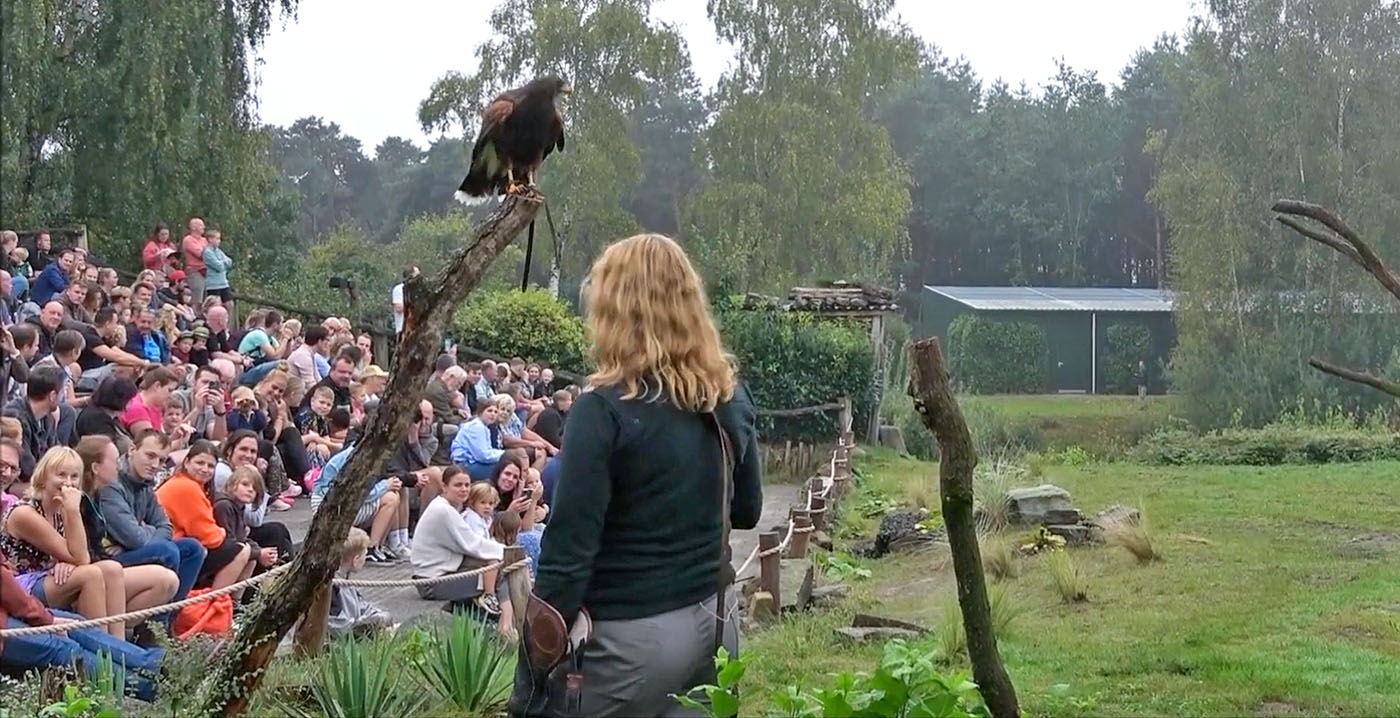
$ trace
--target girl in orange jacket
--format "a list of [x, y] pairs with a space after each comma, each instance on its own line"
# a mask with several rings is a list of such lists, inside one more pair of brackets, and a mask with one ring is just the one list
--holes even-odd
[[193, 537], [209, 550], [195, 587], [219, 589], [249, 577], [257, 564], [249, 546], [230, 537], [215, 519], [210, 492], [217, 459], [216, 449], [209, 441], [198, 441], [189, 450], [176, 473], [159, 486], [154, 493], [171, 522], [175, 538]]

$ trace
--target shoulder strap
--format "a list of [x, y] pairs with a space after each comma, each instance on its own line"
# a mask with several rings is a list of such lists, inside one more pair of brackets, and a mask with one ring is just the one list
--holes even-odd
[[730, 515], [730, 502], [732, 478], [735, 461], [731, 441], [717, 414], [712, 412], [710, 415], [719, 438], [722, 452], [722, 460], [718, 485], [722, 523], [721, 539], [719, 549], [720, 557], [717, 582], [716, 615], [714, 646], [715, 652], [723, 644], [723, 640], [727, 608], [726, 596], [729, 585], [733, 577], [733, 569], [730, 563], [730, 551], [729, 542], [731, 526]]

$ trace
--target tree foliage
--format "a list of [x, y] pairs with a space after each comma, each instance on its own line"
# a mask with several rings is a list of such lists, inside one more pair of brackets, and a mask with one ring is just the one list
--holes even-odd
[[712, 0], [707, 7], [720, 37], [737, 46], [737, 65], [720, 81], [715, 119], [700, 146], [705, 182], [688, 207], [685, 230], [707, 272], [739, 287], [775, 290], [812, 276], [881, 280], [890, 276], [892, 264], [907, 242], [906, 222], [910, 209], [908, 172], [895, 154], [885, 127], [869, 121], [874, 106], [899, 82], [913, 75], [918, 63], [919, 45], [910, 32], [892, 19], [893, 4], [885, 0], [845, 0], [841, 2]]
[[1400, 109], [1400, 7], [1376, 0], [1316, 3], [1246, 0], [1211, 4], [1210, 13], [1190, 32], [1180, 64], [1169, 73], [1180, 97], [1180, 128], [1160, 148], [1162, 168], [1153, 195], [1171, 220], [1174, 281], [1182, 293], [1177, 316], [1180, 344], [1173, 361], [1173, 383], [1184, 394], [1183, 409], [1198, 424], [1215, 427], [1236, 419], [1252, 426], [1265, 423], [1302, 398], [1308, 404], [1364, 409], [1382, 400], [1367, 390], [1325, 378], [1306, 365], [1306, 357], [1321, 354], [1349, 366], [1383, 366], [1400, 339], [1394, 317], [1376, 312], [1385, 299], [1338, 256], [1301, 241], [1270, 221], [1269, 208], [1280, 195], [1302, 197], [1338, 209], [1364, 235], [1375, 238], [1381, 255], [1396, 257], [1400, 216], [1400, 127], [1392, 119]]
[[259, 45], [277, 15], [293, 12], [295, 0], [243, 0], [215, 3], [180, 0], [169, 2], [70, 2], [62, 0], [3, 0], [0, 9], [4, 30], [0, 124], [0, 201], [7, 223], [34, 226], [69, 221], [87, 222], [97, 251], [127, 265], [156, 220], [178, 223], [191, 214], [209, 215], [232, 236], [257, 236], [271, 244], [288, 238], [283, 199], [269, 165], [263, 160], [264, 140], [254, 131], [248, 53]]

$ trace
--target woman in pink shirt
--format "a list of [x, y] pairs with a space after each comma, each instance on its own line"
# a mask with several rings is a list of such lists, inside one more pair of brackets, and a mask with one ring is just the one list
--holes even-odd
[[165, 271], [167, 267], [167, 258], [169, 254], [175, 252], [176, 248], [171, 238], [170, 230], [165, 223], [158, 223], [143, 248], [143, 265], [145, 269], [160, 271]]
[[189, 220], [189, 232], [182, 240], [183, 257], [187, 283], [191, 291], [193, 305], [198, 306], [203, 300], [205, 294], [206, 274], [207, 269], [203, 259], [204, 252], [208, 245], [208, 241], [204, 236], [204, 221], [198, 217], [194, 217]]

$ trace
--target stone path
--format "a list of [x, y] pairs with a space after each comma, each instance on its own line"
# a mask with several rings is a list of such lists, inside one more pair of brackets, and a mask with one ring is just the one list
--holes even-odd
[[[740, 531], [736, 530], [731, 533], [731, 543], [736, 569], [756, 546], [760, 530], [767, 530], [786, 520], [790, 506], [796, 502], [799, 491], [798, 485], [776, 483], [765, 486], [763, 514], [757, 530]], [[402, 622], [440, 613], [441, 603], [419, 599], [414, 587], [398, 588], [377, 588], [361, 589], [362, 593]], [[311, 521], [309, 501], [300, 499], [291, 511], [271, 514], [272, 519], [283, 522], [290, 530], [294, 542], [299, 545], [304, 538]], [[380, 580], [405, 579], [411, 577], [411, 568], [408, 562], [391, 565], [369, 565], [354, 578]], [[752, 576], [757, 570], [756, 561], [745, 573]]]

